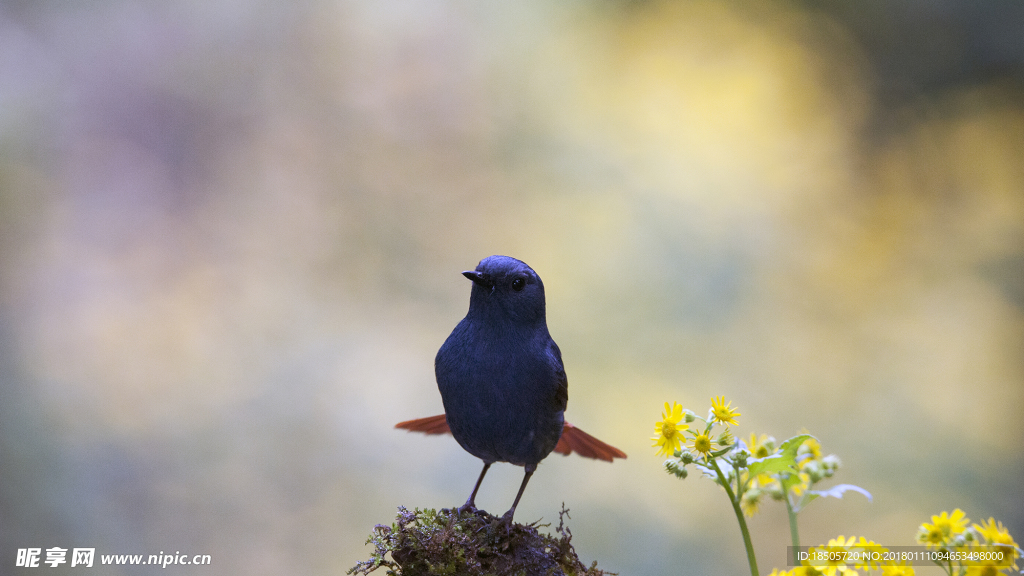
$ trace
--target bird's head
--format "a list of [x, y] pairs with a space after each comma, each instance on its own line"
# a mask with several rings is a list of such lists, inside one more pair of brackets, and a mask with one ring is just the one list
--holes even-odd
[[464, 271], [463, 275], [473, 281], [470, 304], [470, 314], [496, 315], [527, 322], [545, 321], [545, 301], [543, 284], [539, 276], [531, 267], [519, 260], [506, 256], [496, 255], [483, 259], [473, 271]]

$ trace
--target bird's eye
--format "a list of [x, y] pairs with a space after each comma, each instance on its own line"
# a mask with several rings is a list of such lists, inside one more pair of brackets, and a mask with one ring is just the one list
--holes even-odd
[[526, 280], [521, 277], [514, 279], [511, 285], [513, 289], [517, 292], [523, 290], [526, 284]]

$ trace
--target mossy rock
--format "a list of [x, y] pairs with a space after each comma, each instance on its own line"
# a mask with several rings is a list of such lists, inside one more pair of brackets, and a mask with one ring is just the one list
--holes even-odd
[[497, 576], [576, 575], [599, 576], [607, 573], [598, 569], [595, 562], [588, 568], [579, 560], [571, 543], [571, 533], [563, 524], [568, 511], [563, 508], [559, 515], [558, 537], [539, 533], [537, 528], [549, 525], [505, 523], [499, 518], [482, 511], [416, 509], [411, 512], [400, 506], [396, 522], [390, 526], [377, 525], [367, 542], [375, 546], [374, 556], [349, 570], [349, 574], [367, 574], [382, 567], [392, 576], [444, 575], [449, 576], [492, 575]]

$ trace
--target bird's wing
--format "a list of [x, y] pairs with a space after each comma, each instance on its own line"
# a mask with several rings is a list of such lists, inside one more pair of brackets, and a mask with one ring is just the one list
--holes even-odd
[[[626, 454], [620, 450], [595, 438], [570, 423], [564, 422], [562, 434], [554, 450], [556, 452], [563, 455], [568, 455], [574, 452], [584, 457], [602, 460], [610, 462], [615, 458], [627, 458]], [[426, 434], [441, 434], [450, 433], [445, 414], [400, 422], [394, 427]]]
[[564, 412], [567, 406], [568, 394], [568, 385], [567, 378], [561, 356], [560, 350], [555, 342], [549, 338], [549, 352], [555, 372], [555, 376], [557, 383], [554, 400], [557, 408]]

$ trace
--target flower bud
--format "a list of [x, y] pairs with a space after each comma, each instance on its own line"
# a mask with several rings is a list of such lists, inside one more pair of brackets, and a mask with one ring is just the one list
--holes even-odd
[[746, 468], [748, 463], [748, 453], [744, 450], [738, 450], [733, 455], [733, 460], [737, 468]]
[[841, 461], [838, 456], [831, 454], [821, 459], [821, 462], [825, 469], [833, 471], [837, 470], [841, 465]]
[[731, 432], [729, 428], [726, 428], [718, 437], [716, 441], [718, 445], [723, 447], [730, 446], [735, 442], [735, 439]]
[[672, 474], [681, 479], [685, 479], [688, 474], [688, 470], [677, 462], [672, 460], [666, 460], [664, 465], [667, 471]]
[[806, 463], [802, 469], [809, 477], [811, 484], [817, 483], [825, 477], [825, 474], [820, 462], [821, 461], [813, 460]]

